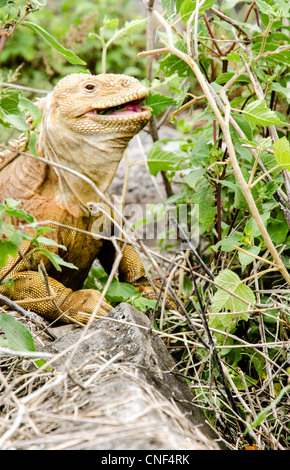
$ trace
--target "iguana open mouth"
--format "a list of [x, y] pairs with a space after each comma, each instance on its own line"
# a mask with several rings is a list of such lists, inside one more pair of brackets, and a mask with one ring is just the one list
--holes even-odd
[[86, 114], [108, 115], [126, 115], [130, 114], [141, 113], [143, 110], [141, 106], [141, 101], [134, 101], [130, 102], [115, 106], [102, 109], [94, 109], [87, 112]]

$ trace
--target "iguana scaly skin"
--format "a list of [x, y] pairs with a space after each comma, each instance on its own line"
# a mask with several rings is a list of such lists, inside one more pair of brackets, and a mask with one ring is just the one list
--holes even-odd
[[[89, 178], [105, 194], [117, 170], [118, 165], [129, 142], [148, 122], [151, 115], [149, 109], [142, 109], [140, 104], [148, 95], [147, 89], [136, 79], [125, 75], [103, 74], [96, 76], [85, 74], [72, 74], [59, 81], [52, 93], [37, 102], [43, 114], [38, 142], [38, 155], [51, 162], [57, 163], [76, 171]], [[24, 300], [22, 307], [29, 309], [53, 321], [60, 316], [59, 309], [71, 318], [86, 323], [99, 300], [101, 294], [95, 289], [80, 290], [94, 260], [98, 258], [105, 264], [113, 261], [110, 242], [95, 238], [82, 232], [52, 224], [54, 231], [45, 235], [68, 249], [66, 250], [51, 246], [46, 246], [50, 251], [59, 255], [66, 261], [74, 264], [79, 270], [64, 267], [61, 271], [57, 271], [47, 257], [37, 252], [22, 259], [20, 255], [26, 252], [31, 242], [25, 241], [21, 244], [19, 256], [15, 259], [10, 256], [6, 266], [0, 270], [0, 277], [14, 278], [14, 290], [6, 284], [0, 286], [0, 293], [15, 301]], [[97, 217], [91, 217], [87, 204], [103, 202], [90, 185], [79, 177], [66, 171], [19, 153], [19, 148], [5, 155], [0, 174], [0, 203], [9, 197], [23, 201], [22, 208], [34, 216], [37, 221], [49, 221], [90, 232]], [[144, 273], [142, 264], [132, 248], [128, 247], [124, 251], [123, 260], [119, 268], [120, 279], [127, 281], [139, 279]], [[49, 293], [38, 270], [38, 265], [42, 259], [48, 274]], [[106, 314], [112, 307], [103, 300], [97, 314]], [[53, 300], [40, 300], [48, 297], [52, 292], [55, 296]], [[70, 322], [66, 316], [62, 321]], [[14, 220], [15, 227], [20, 221]]]

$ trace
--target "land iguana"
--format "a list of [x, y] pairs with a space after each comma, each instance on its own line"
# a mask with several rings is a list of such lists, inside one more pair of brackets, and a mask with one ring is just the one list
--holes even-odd
[[[111, 257], [112, 245], [108, 241], [94, 238], [89, 233], [96, 220], [88, 209], [88, 202], [103, 202], [90, 185], [79, 177], [60, 168], [23, 154], [17, 150], [6, 152], [0, 175], [0, 203], [9, 198], [22, 201], [22, 208], [35, 217], [37, 221], [52, 221], [54, 230], [45, 235], [66, 248], [66, 250], [53, 246], [46, 247], [49, 251], [60, 255], [64, 261], [75, 264], [77, 270], [64, 267], [58, 272], [47, 257], [36, 251], [28, 257], [20, 257], [29, 249], [30, 242], [25, 240], [21, 244], [19, 254], [16, 258], [10, 256], [7, 263], [0, 271], [0, 279], [12, 277], [14, 286], [12, 291], [9, 284], [1, 284], [0, 293], [15, 301], [23, 300], [22, 307], [35, 312], [53, 321], [60, 316], [59, 309], [67, 314], [61, 321], [70, 322], [70, 317], [85, 324], [100, 299], [100, 292], [94, 289], [81, 289], [95, 258], [99, 258], [104, 264]], [[50, 94], [38, 100], [38, 105], [43, 113], [37, 147], [38, 156], [67, 167], [89, 178], [105, 194], [115, 175], [118, 165], [129, 142], [148, 122], [151, 116], [150, 110], [141, 107], [141, 103], [148, 95], [147, 89], [135, 78], [120, 74], [101, 74], [97, 76], [82, 73], [69, 75], [61, 79]], [[125, 281], [136, 280], [144, 275], [143, 265], [131, 246], [126, 246], [119, 268], [120, 279]], [[49, 290], [54, 294], [54, 300], [43, 300], [50, 295], [37, 268], [42, 259], [48, 275]], [[105, 315], [112, 308], [104, 299], [97, 314]], [[16, 227], [19, 221], [15, 219], [13, 223]]]

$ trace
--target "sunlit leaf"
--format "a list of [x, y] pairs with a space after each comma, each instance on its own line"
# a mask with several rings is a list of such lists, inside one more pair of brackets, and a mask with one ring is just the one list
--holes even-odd
[[6, 337], [8, 342], [8, 347], [15, 350], [22, 351], [35, 351], [35, 347], [33, 338], [30, 332], [21, 322], [16, 320], [15, 318], [8, 314], [0, 314], [0, 326]]
[[267, 107], [264, 100], [257, 100], [250, 103], [246, 106], [242, 112], [247, 120], [253, 129], [257, 125], [265, 126], [274, 125], [281, 125], [285, 124], [279, 118], [276, 113]]
[[284, 136], [273, 144], [274, 153], [277, 164], [281, 165], [282, 167], [287, 169], [290, 170], [290, 145], [288, 139]]
[[69, 50], [64, 47], [53, 38], [50, 34], [37, 24], [26, 21], [22, 21], [20, 26], [24, 26], [41, 36], [46, 42], [58, 52], [64, 56], [69, 62], [73, 64], [86, 65], [86, 63], [76, 55], [76, 54]]

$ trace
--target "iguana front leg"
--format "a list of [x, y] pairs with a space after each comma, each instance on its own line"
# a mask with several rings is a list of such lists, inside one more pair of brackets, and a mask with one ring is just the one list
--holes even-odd
[[[23, 271], [13, 276], [13, 281], [14, 287], [12, 292], [7, 284], [0, 286], [0, 293], [7, 296], [14, 301], [22, 301], [21, 305], [24, 309], [31, 310], [49, 320], [53, 321], [59, 318], [62, 323], [71, 323], [71, 319], [86, 324], [89, 320], [92, 313], [99, 302], [101, 294], [97, 290], [89, 289], [74, 291], [49, 276], [47, 278], [51, 292], [54, 296], [53, 301], [48, 299], [49, 296], [45, 284], [41, 275], [35, 271]], [[98, 315], [104, 315], [113, 308], [107, 302], [102, 301], [98, 310]], [[62, 311], [66, 315], [61, 315]]]
[[[47, 276], [48, 290], [42, 277], [36, 269], [39, 264], [42, 260], [47, 268], [50, 264], [48, 259], [41, 254], [32, 249], [27, 256], [22, 259], [19, 255], [15, 258], [9, 256], [7, 264], [0, 270], [0, 279], [13, 279], [13, 288], [11, 289], [8, 283], [0, 284], [0, 294], [4, 295], [16, 302], [21, 301], [21, 306], [38, 314], [51, 321], [57, 320], [60, 316], [60, 321], [64, 323], [71, 323], [71, 319], [85, 324], [89, 321], [90, 317], [100, 300], [101, 293], [94, 289], [72, 290], [50, 276]], [[104, 300], [101, 301], [98, 311], [98, 315], [104, 315], [113, 308]], [[23, 241], [20, 247], [21, 253], [25, 253], [29, 248], [31, 242]], [[50, 247], [50, 252], [56, 252], [58, 248]], [[50, 299], [52, 293], [54, 299]]]

